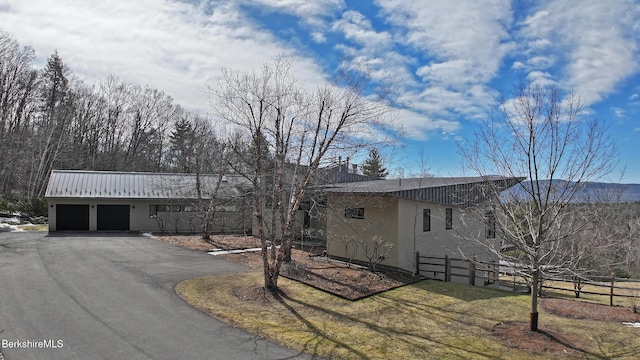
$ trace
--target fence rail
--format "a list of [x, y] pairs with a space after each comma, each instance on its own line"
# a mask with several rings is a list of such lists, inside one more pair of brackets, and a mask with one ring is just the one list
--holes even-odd
[[419, 274], [428, 278], [442, 279], [446, 282], [450, 282], [467, 283], [471, 285], [478, 285], [480, 280], [485, 285], [496, 283], [497, 279], [498, 269], [496, 262], [490, 262], [478, 261], [475, 256], [471, 259], [452, 258], [447, 255], [443, 257], [423, 256], [417, 251], [415, 254], [415, 263], [414, 276]]
[[[622, 278], [597, 276], [587, 277], [580, 277], [550, 276], [542, 279], [541, 291], [548, 290], [553, 290], [573, 293], [576, 298], [580, 298], [581, 294], [608, 297], [610, 306], [614, 306], [614, 298], [633, 299], [638, 299], [640, 303], [640, 285], [636, 287], [620, 286], [620, 283], [640, 283], [640, 280]], [[522, 271], [520, 271], [523, 267], [513, 263], [500, 263], [500, 276], [504, 277], [508, 276], [514, 279], [509, 281], [500, 281], [516, 288], [520, 286], [528, 289], [529, 285], [526, 281], [526, 274]], [[585, 286], [594, 287], [594, 290], [584, 290]], [[557, 283], [563, 284], [564, 283], [572, 285], [568, 287], [563, 287]], [[606, 291], [597, 291], [598, 288], [606, 289]]]
[[[454, 258], [447, 255], [443, 257], [423, 256], [416, 251], [414, 275], [420, 275], [428, 278], [439, 279], [449, 282], [467, 283], [471, 285], [479, 285], [482, 281], [485, 286], [499, 282], [508, 286], [528, 288], [522, 266], [515, 263], [478, 261], [475, 256], [471, 259]], [[614, 298], [631, 299], [638, 299], [637, 303], [640, 303], [640, 280], [612, 277], [571, 277], [551, 276], [543, 279], [541, 289], [570, 292], [578, 299], [581, 294], [599, 296], [605, 296], [609, 298], [609, 305], [614, 306]], [[620, 286], [621, 283], [639, 283], [638, 287]], [[513, 276], [513, 281], [500, 280], [500, 277]], [[571, 284], [571, 286], [563, 287], [557, 283]], [[595, 289], [585, 289], [585, 286], [597, 288]], [[596, 291], [600, 288], [607, 290]]]

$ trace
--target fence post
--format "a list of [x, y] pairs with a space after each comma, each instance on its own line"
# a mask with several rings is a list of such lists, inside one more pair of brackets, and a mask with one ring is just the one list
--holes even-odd
[[420, 255], [418, 251], [416, 251], [415, 254], [415, 263], [414, 272], [413, 276], [415, 277], [419, 275], [420, 273]]
[[445, 282], [447, 282], [451, 281], [451, 259], [447, 256], [449, 255], [445, 255]]
[[610, 297], [610, 306], [613, 306], [614, 290], [615, 280], [614, 273], [612, 273], [611, 276]]
[[475, 286], [475, 277], [476, 261], [476, 257], [474, 254], [474, 256], [470, 262], [469, 263], [469, 284], [473, 286]]

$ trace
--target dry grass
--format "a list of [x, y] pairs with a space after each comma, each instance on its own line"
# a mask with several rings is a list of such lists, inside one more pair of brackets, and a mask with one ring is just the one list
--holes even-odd
[[[280, 294], [272, 294], [263, 292], [260, 256], [256, 253], [224, 255], [227, 259], [244, 263], [253, 269], [247, 273], [194, 279], [180, 283], [176, 288], [179, 295], [199, 309], [245, 330], [296, 349], [330, 359], [399, 359], [432, 358], [457, 359], [636, 358], [640, 357], [640, 329], [627, 328], [620, 323], [626, 319], [632, 322], [638, 319], [629, 308], [611, 307], [560, 300], [556, 302], [543, 301], [540, 311], [540, 333], [532, 333], [528, 331], [526, 322], [529, 316], [529, 296], [506, 291], [434, 281], [424, 281], [382, 293], [357, 301], [349, 301], [291, 280], [280, 278]], [[334, 275], [345, 275], [345, 269], [314, 262], [305, 264], [305, 271], [320, 271], [325, 279], [335, 279]], [[194, 239], [168, 237], [163, 239], [180, 246], [199, 247], [205, 242]], [[216, 238], [215, 241], [235, 248], [248, 238]], [[586, 305], [595, 307], [585, 313], [598, 312], [600, 321], [580, 319]], [[333, 275], [328, 273], [332, 267], [337, 272]], [[357, 274], [349, 278], [359, 279]], [[341, 276], [339, 282], [346, 281]]]
[[28, 224], [24, 225], [18, 225], [18, 229], [19, 228], [25, 231], [32, 232], [47, 232], [49, 228], [48, 229], [48, 224]]
[[[614, 283], [614, 295], [614, 305], [628, 307], [634, 304], [640, 305], [640, 282], [634, 281], [627, 281], [625, 282], [619, 281]], [[579, 298], [580, 301], [609, 305], [610, 299], [610, 282], [602, 282], [597, 285], [591, 284], [585, 284]], [[566, 298], [575, 299], [574, 285], [570, 282], [548, 280], [544, 282], [544, 286], [550, 286], [556, 288], [565, 289], [563, 290], [543, 288], [543, 294], [549, 297]], [[509, 287], [513, 281], [513, 277], [501, 277], [501, 283]], [[520, 277], [515, 281], [524, 282]]]
[[[199, 309], [243, 329], [296, 349], [326, 358], [345, 359], [405, 359], [426, 358], [479, 359], [486, 358], [521, 359], [558, 357], [558, 353], [546, 348], [523, 351], [507, 345], [498, 337], [497, 324], [520, 322], [528, 319], [528, 296], [515, 294], [510, 292], [435, 281], [424, 281], [380, 294], [355, 302], [342, 299], [286, 279], [281, 279], [282, 293], [274, 296], [260, 292], [261, 273], [254, 272], [188, 280], [179, 284], [176, 289], [179, 295]], [[563, 358], [635, 358], [640, 356], [640, 329], [625, 328], [621, 323], [568, 319], [541, 311], [540, 326], [548, 334], [561, 333], [565, 341], [574, 342], [561, 353]]]

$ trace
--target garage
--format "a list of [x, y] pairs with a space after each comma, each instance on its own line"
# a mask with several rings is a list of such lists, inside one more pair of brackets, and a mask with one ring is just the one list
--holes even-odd
[[62, 231], [74, 230], [89, 231], [89, 205], [77, 204], [57, 204], [56, 207], [57, 214], [56, 221], [56, 229]]
[[130, 214], [129, 205], [97, 205], [97, 230], [102, 231], [109, 230], [126, 231], [130, 231]]

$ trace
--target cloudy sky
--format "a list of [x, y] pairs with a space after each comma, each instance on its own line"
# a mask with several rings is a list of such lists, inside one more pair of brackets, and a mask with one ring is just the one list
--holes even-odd
[[432, 173], [443, 176], [462, 175], [456, 142], [470, 137], [501, 91], [508, 93], [516, 81], [526, 79], [556, 84], [562, 89], [577, 92], [586, 107], [585, 114], [605, 121], [617, 143], [626, 169], [623, 181], [640, 183], [640, 57], [640, 3], [636, 1], [501, 1], [307, 0], [111, 0], [0, 0], [0, 29], [9, 33], [23, 45], [30, 45], [36, 49], [39, 67], [55, 49], [75, 76], [89, 83], [97, 83], [112, 74], [130, 82], [163, 90], [187, 109], [206, 113], [209, 105], [203, 90], [205, 84], [215, 81], [223, 68], [252, 69], [280, 54], [294, 55], [296, 76], [309, 84], [329, 78], [343, 61], [367, 66], [377, 78], [391, 74], [398, 84], [397, 117], [407, 134], [406, 149], [393, 157], [392, 169], [403, 167], [405, 177], [416, 172], [424, 158]]

